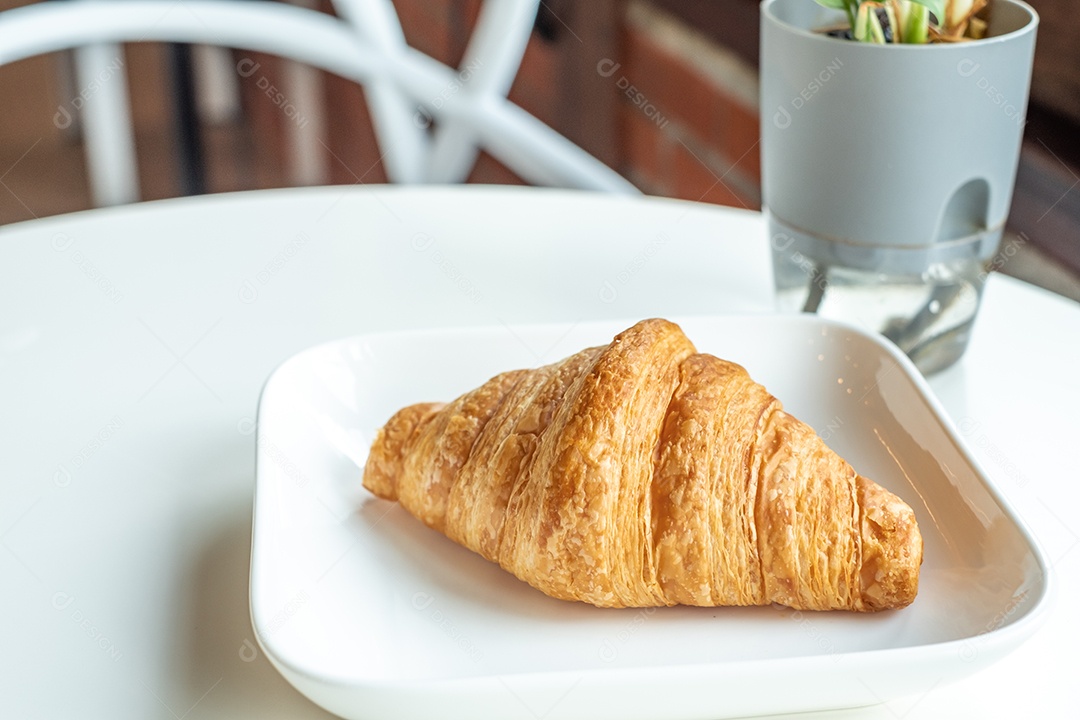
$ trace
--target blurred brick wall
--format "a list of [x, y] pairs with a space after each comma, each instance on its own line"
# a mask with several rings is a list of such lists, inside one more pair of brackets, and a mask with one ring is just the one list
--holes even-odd
[[[756, 209], [760, 204], [760, 170], [755, 72], [745, 62], [645, 0], [607, 2], [604, 17], [597, 18], [594, 6], [591, 26], [581, 18], [584, 2], [545, 2], [510, 94], [512, 100], [617, 169], [647, 193]], [[327, 76], [331, 183], [385, 182], [361, 89], [341, 78]], [[395, 0], [408, 44], [454, 67], [460, 62], [479, 10], [480, 0]], [[471, 182], [517, 184], [520, 180], [489, 156], [483, 156], [470, 177]], [[589, 84], [588, 104], [583, 110], [572, 108], [574, 87]], [[583, 132], [576, 124], [582, 111], [592, 113], [592, 132]], [[597, 37], [597, 27], [610, 29], [612, 38]]]
[[1074, 122], [1080, 122], [1080, 47], [1073, 32], [1074, 27], [1069, 19], [1077, 8], [1075, 0], [1028, 0], [1040, 15], [1040, 19], [1031, 88], [1032, 99], [1065, 116]]
[[[332, 155], [329, 164], [330, 182], [343, 184], [386, 182], [386, 174], [381, 164], [362, 89], [352, 82], [333, 75], [327, 75], [328, 152]], [[409, 45], [453, 67], [459, 65], [479, 13], [481, 0], [399, 0], [394, 3]], [[552, 109], [555, 104], [554, 47], [534, 32], [522, 62], [523, 71], [516, 80], [509, 97], [540, 119], [552, 125]], [[471, 183], [522, 184], [519, 178], [488, 155], [483, 153], [469, 179]], [[323, 8], [332, 12], [330, 1], [325, 0]]]
[[[659, 0], [545, 0], [510, 95], [513, 101], [623, 174], [647, 193], [752, 208], [760, 206], [755, 73], [748, 63], [659, 7]], [[237, 49], [223, 71], [239, 96], [241, 112], [223, 119], [203, 118], [208, 192], [283, 187], [305, 182], [346, 184], [386, 182], [361, 87], [350, 81], [324, 73], [316, 75], [322, 94], [317, 104], [290, 82], [290, 63], [269, 55]], [[0, 68], [0, 90], [13, 101], [0, 118], [0, 171], [5, 173], [0, 191], [0, 224], [90, 207], [78, 125], [63, 131], [52, 123], [58, 107], [69, 107], [80, 89], [63, 82], [70, 77], [70, 55], [55, 53]], [[123, 46], [124, 70], [128, 78], [143, 200], [170, 197], [179, 193], [173, 101], [166, 47], [155, 43], [133, 43]], [[408, 43], [454, 67], [460, 62], [478, 15], [482, 0], [394, 0]], [[267, 93], [283, 91], [290, 108], [304, 118], [320, 172], [302, 180], [290, 155], [298, 121]], [[472, 183], [520, 183], [513, 173], [485, 154], [470, 175]], [[331, 0], [297, 0], [333, 13]], [[1, 11], [33, 0], [0, 0]]]
[[683, 23], [646, 2], [633, 2], [623, 5], [621, 65], [611, 76], [620, 95], [619, 128], [622, 148], [620, 170], [648, 193], [747, 208], [760, 207], [760, 162], [756, 72], [737, 57]]

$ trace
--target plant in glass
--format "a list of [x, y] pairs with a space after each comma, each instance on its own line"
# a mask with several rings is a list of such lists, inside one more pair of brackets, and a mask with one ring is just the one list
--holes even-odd
[[762, 201], [768, 220], [778, 310], [811, 312], [861, 325], [891, 339], [925, 374], [937, 371], [960, 359], [973, 327], [989, 262], [1000, 246], [1012, 196], [1024, 124], [1038, 15], [1024, 0], [763, 0], [761, 66], [762, 148]]
[[843, 10], [848, 16], [848, 25], [827, 29], [827, 34], [863, 42], [882, 44], [890, 43], [923, 44], [941, 42], [960, 42], [984, 38], [987, 30], [987, 21], [981, 14], [990, 0], [816, 0], [821, 6]]

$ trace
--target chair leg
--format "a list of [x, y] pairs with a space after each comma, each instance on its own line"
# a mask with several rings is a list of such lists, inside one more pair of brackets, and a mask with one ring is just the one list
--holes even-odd
[[[460, 121], [475, 126], [477, 142], [526, 180], [624, 192], [638, 192], [628, 181], [509, 101], [497, 89], [511, 77], [528, 36], [529, 25], [518, 26], [523, 33], [512, 43], [493, 42], [494, 55], [477, 54], [484, 61], [466, 87], [454, 70], [414, 49], [394, 43], [394, 52], [387, 54], [381, 47], [357, 38], [355, 29], [327, 15], [275, 2], [242, 2], [238, 0], [185, 0], [187, 12], [161, 13], [161, 4], [155, 0], [91, 0], [69, 3], [44, 2], [0, 13], [0, 64], [74, 45], [111, 40], [206, 42], [284, 55], [368, 85], [383, 78], [412, 101], [431, 104], [441, 129]], [[508, 9], [519, 11], [539, 0], [506, 0]], [[402, 102], [388, 105], [398, 112], [410, 110]], [[387, 123], [387, 127], [408, 128], [406, 123]], [[501, 71], [490, 74], [479, 70], [489, 66]]]
[[[377, 78], [365, 86], [365, 95], [387, 175], [393, 183], [416, 183], [425, 181], [425, 165], [427, 161], [428, 143], [425, 123], [418, 123], [417, 103], [389, 79]], [[335, 11], [348, 22], [359, 38], [391, 58], [399, 56], [407, 50], [403, 30], [391, 0], [334, 0]], [[311, 0], [292, 0], [301, 4]]]
[[283, 86], [289, 103], [282, 108], [286, 118], [286, 132], [288, 139], [288, 183], [297, 186], [312, 186], [327, 183], [328, 171], [327, 152], [323, 142], [326, 132], [325, 100], [320, 72], [311, 66], [289, 61], [284, 64]]
[[139, 199], [138, 174], [127, 87], [123, 49], [121, 45], [109, 43], [85, 46], [75, 49], [76, 82], [78, 87], [77, 101], [81, 101], [81, 116], [87, 164], [93, 205], [100, 207], [134, 202]]
[[198, 195], [206, 192], [204, 155], [199, 130], [199, 124], [194, 85], [194, 70], [191, 44], [171, 44], [170, 49], [170, 61], [175, 101], [175, 118], [180, 180], [180, 191], [182, 195]]
[[[539, 0], [486, 0], [457, 73], [458, 85], [452, 90], [476, 104], [497, 102], [505, 97], [519, 69], [536, 17]], [[465, 123], [450, 121], [438, 125], [430, 154], [427, 176], [430, 182], [463, 182], [475, 164], [480, 150], [475, 132]]]
[[192, 47], [195, 75], [195, 85], [200, 123], [204, 125], [218, 126], [234, 122], [241, 114], [239, 87], [239, 78], [231, 51], [227, 48], [203, 44], [199, 44]]

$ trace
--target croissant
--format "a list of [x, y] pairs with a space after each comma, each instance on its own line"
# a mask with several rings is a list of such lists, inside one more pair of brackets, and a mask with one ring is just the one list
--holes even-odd
[[401, 409], [377, 433], [364, 470], [363, 486], [381, 498], [396, 500], [416, 518], [551, 596], [606, 607], [785, 605], [795, 609], [872, 611], [907, 606], [917, 593], [923, 544], [912, 509], [896, 496], [857, 473], [806, 425], [783, 411], [780, 403], [738, 365], [698, 352], [676, 324], [652, 318], [623, 331], [607, 346], [587, 349], [545, 368], [505, 372], [447, 404], [418, 404]]

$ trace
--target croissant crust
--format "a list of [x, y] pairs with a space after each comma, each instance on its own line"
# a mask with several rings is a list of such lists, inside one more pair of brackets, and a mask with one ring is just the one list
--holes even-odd
[[698, 352], [676, 324], [653, 318], [624, 331], [605, 347], [590, 348], [549, 366], [503, 373], [447, 404], [433, 403], [409, 406], [396, 413], [377, 434], [364, 472], [363, 485], [381, 498], [398, 501], [417, 518], [551, 596], [609, 607], [766, 605], [776, 603], [799, 609], [872, 611], [906, 606], [916, 596], [923, 545], [912, 509], [896, 496], [860, 475], [738, 365]]

